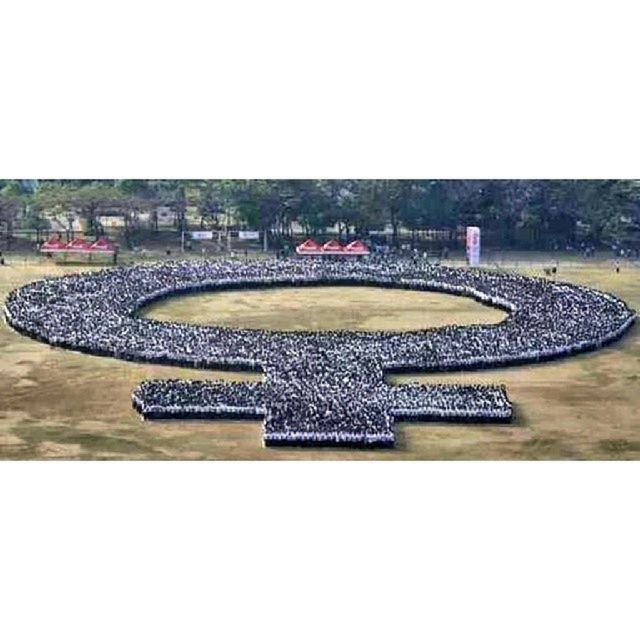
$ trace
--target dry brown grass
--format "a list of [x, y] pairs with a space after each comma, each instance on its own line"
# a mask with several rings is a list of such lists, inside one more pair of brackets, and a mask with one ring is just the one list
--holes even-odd
[[[463, 374], [393, 376], [394, 383], [408, 380], [506, 383], [516, 410], [515, 422], [508, 427], [456, 426], [440, 424], [398, 425], [396, 450], [370, 451], [262, 448], [260, 422], [204, 421], [142, 422], [130, 406], [131, 389], [143, 379], [154, 377], [249, 379], [252, 375], [187, 370], [130, 363], [55, 349], [23, 337], [1, 324], [0, 337], [0, 458], [27, 459], [538, 459], [640, 459], [640, 329], [637, 325], [624, 340], [602, 351], [548, 364]], [[282, 329], [383, 328], [410, 329], [452, 322], [497, 322], [502, 314], [463, 298], [386, 289], [341, 287], [334, 289], [291, 289], [232, 292], [171, 299], [151, 310], [153, 317]], [[560, 278], [613, 292], [640, 309], [640, 270], [629, 268], [616, 275], [609, 264], [561, 267]], [[15, 286], [49, 275], [58, 275], [80, 269], [41, 263], [0, 266], [0, 300]], [[519, 270], [541, 276], [541, 269]]]
[[148, 309], [146, 315], [158, 320], [169, 320], [255, 329], [303, 330], [326, 331], [342, 329], [353, 330], [391, 330], [406, 331], [450, 324], [455, 321], [459, 324], [498, 323], [506, 316], [502, 311], [479, 304], [471, 299], [428, 292], [394, 290], [371, 287], [339, 287], [325, 287], [264, 289], [197, 294], [167, 299]]

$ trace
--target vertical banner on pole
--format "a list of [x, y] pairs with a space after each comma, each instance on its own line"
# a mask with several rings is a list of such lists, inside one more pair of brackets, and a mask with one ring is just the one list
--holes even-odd
[[479, 266], [480, 262], [480, 227], [471, 226], [466, 228], [466, 253], [469, 266]]

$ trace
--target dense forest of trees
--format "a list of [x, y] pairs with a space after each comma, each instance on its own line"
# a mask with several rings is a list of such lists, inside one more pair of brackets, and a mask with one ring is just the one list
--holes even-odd
[[0, 233], [10, 233], [17, 228], [47, 228], [47, 217], [53, 212], [60, 216], [79, 215], [84, 219], [89, 233], [99, 234], [98, 217], [105, 215], [121, 214], [125, 221], [125, 232], [137, 213], [146, 212], [153, 218], [160, 206], [168, 207], [175, 213], [175, 226], [179, 231], [187, 226], [187, 211], [196, 212], [199, 227], [215, 229], [230, 223], [239, 228], [259, 229], [278, 242], [292, 238], [295, 222], [308, 236], [322, 235], [328, 227], [334, 227], [340, 237], [354, 236], [365, 237], [371, 231], [388, 229], [391, 243], [397, 244], [402, 233], [414, 238], [426, 230], [453, 230], [471, 224], [478, 225], [493, 244], [506, 248], [547, 248], [585, 243], [598, 247], [614, 245], [640, 246], [640, 181], [620, 180], [0, 180]]

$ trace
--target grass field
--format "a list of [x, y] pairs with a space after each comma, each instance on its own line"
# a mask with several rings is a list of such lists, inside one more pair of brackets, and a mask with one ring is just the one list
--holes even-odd
[[[413, 380], [505, 383], [516, 409], [513, 425], [497, 427], [431, 424], [397, 424], [397, 447], [393, 450], [294, 449], [262, 448], [260, 422], [210, 421], [142, 422], [129, 404], [131, 391], [142, 380], [153, 377], [259, 379], [253, 374], [206, 372], [124, 362], [58, 350], [18, 335], [3, 322], [0, 326], [0, 459], [513, 459], [640, 459], [640, 327], [636, 325], [621, 342], [598, 352], [546, 364], [472, 373], [391, 376], [392, 383]], [[451, 323], [500, 322], [502, 313], [461, 297], [362, 287], [263, 290], [194, 295], [170, 299], [147, 310], [154, 318], [272, 329], [414, 329]], [[616, 293], [636, 309], [640, 309], [640, 269], [631, 266], [616, 274], [609, 263], [561, 265], [558, 278]], [[0, 267], [0, 302], [12, 288], [35, 279], [77, 271], [80, 267], [10, 261], [8, 266]], [[520, 262], [517, 271], [542, 276], [542, 266], [532, 267]]]
[[471, 299], [428, 292], [393, 290], [370, 287], [342, 287], [329, 287], [261, 289], [238, 292], [207, 293], [167, 299], [148, 309], [146, 315], [157, 320], [186, 322], [258, 329], [301, 330], [325, 331], [342, 329], [353, 330], [396, 330], [405, 331], [450, 324], [455, 321], [459, 324], [498, 323], [507, 315], [503, 311], [481, 305]]

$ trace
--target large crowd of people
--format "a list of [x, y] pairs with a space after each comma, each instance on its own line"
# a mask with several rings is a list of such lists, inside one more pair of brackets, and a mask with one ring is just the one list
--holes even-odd
[[[133, 405], [145, 417], [264, 417], [264, 444], [340, 444], [362, 446], [392, 446], [394, 419], [508, 421], [513, 411], [503, 387], [476, 385], [387, 385], [384, 372], [457, 370], [540, 361], [600, 347], [620, 337], [632, 323], [636, 314], [614, 296], [583, 287], [489, 270], [452, 268], [408, 260], [335, 261], [302, 259], [260, 261], [177, 261], [110, 269], [35, 282], [10, 292], [5, 304], [5, 318], [16, 330], [53, 345], [122, 359], [215, 369], [226, 368], [249, 369], [264, 372], [264, 383], [232, 383], [168, 380], [145, 381], [133, 392]], [[141, 307], [164, 297], [189, 292], [263, 286], [306, 286], [318, 284], [359, 284], [435, 291], [468, 296], [508, 311], [505, 321], [491, 325], [451, 326], [407, 332], [295, 332], [252, 330], [154, 321], [140, 316]]]
[[147, 418], [215, 419], [224, 418], [265, 419], [265, 444], [357, 444], [361, 446], [392, 446], [394, 442], [393, 420], [430, 420], [464, 422], [510, 422], [512, 409], [503, 386], [479, 385], [432, 385], [410, 384], [391, 386], [380, 382], [370, 385], [340, 382], [345, 388], [338, 388], [330, 374], [325, 374], [324, 380], [306, 377], [298, 379], [295, 384], [279, 379], [276, 372], [261, 383], [228, 383], [174, 379], [145, 381], [133, 393], [133, 407]]

